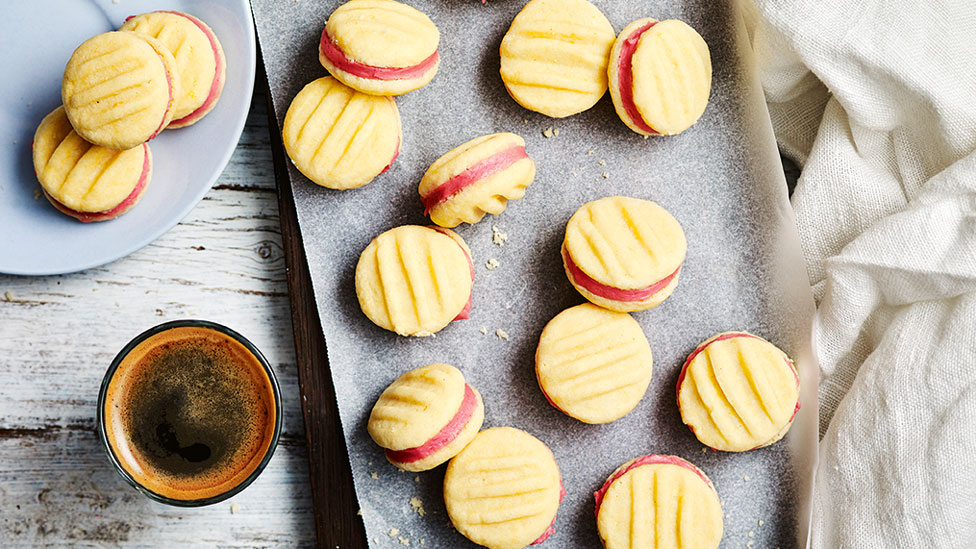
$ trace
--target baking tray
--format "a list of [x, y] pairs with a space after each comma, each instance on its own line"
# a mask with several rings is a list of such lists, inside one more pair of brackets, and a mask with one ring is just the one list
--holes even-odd
[[[679, 454], [702, 467], [715, 481], [727, 515], [723, 545], [804, 546], [809, 528], [809, 494], [816, 457], [816, 365], [810, 351], [810, 328], [814, 311], [782, 171], [755, 68], [736, 4], [728, 2], [597, 2], [618, 30], [636, 17], [683, 18], [700, 31], [711, 48], [714, 70], [713, 95], [702, 121], [682, 136], [644, 140], [620, 124], [606, 96], [592, 111], [556, 121], [521, 109], [506, 96], [499, 78], [497, 51], [502, 35], [523, 2], [413, 2], [432, 17], [442, 31], [440, 72], [430, 86], [398, 99], [404, 126], [403, 152], [391, 170], [363, 189], [341, 193], [315, 187], [283, 159], [279, 142], [274, 153], [288, 171], [281, 198], [283, 225], [293, 213], [301, 229], [285, 228], [306, 422], [320, 546], [402, 546], [400, 539], [435, 547], [472, 546], [450, 528], [439, 496], [443, 468], [421, 475], [396, 473], [364, 432], [369, 408], [384, 386], [405, 370], [438, 360], [456, 364], [486, 397], [486, 426], [510, 424], [530, 431], [553, 447], [570, 493], [559, 511], [552, 547], [598, 547], [590, 494], [616, 466], [632, 457], [650, 452]], [[648, 394], [634, 413], [608, 426], [584, 426], [546, 405], [533, 379], [532, 356], [541, 327], [560, 310], [583, 301], [562, 276], [558, 253], [564, 222], [583, 201], [614, 194], [628, 194], [658, 201], [673, 211], [688, 233], [689, 253], [676, 295], [655, 310], [634, 314], [648, 334], [655, 353], [655, 373]], [[428, 164], [458, 143], [492, 131], [514, 131], [524, 136], [540, 172], [524, 200], [512, 203], [505, 214], [459, 230], [471, 246], [478, 269], [472, 317], [426, 340], [400, 338], [374, 327], [357, 308], [352, 276], [358, 254], [377, 233], [403, 223], [425, 223], [415, 187]], [[742, 455], [704, 450], [681, 422], [674, 403], [674, 386], [683, 357], [707, 336], [729, 329], [747, 329], [775, 341], [796, 359], [801, 377], [803, 406], [789, 435], [781, 443]], [[280, 123], [292, 97], [305, 83], [326, 74], [317, 62], [317, 41], [325, 20], [338, 3], [252, 1], [268, 74], [275, 121]], [[313, 292], [328, 350], [316, 328], [309, 290]], [[510, 236], [504, 247], [494, 245], [492, 226]], [[341, 444], [335, 442], [340, 417], [352, 467]], [[502, 265], [489, 273], [483, 264], [491, 256]], [[423, 503], [424, 517], [408, 503], [412, 497]], [[365, 537], [356, 512], [361, 510], [369, 534]], [[498, 328], [510, 334], [507, 341], [493, 335]], [[310, 269], [301, 273], [303, 253]]]

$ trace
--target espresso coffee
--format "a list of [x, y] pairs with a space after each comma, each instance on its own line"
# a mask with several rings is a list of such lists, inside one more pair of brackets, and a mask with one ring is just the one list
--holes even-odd
[[238, 340], [215, 329], [195, 326], [180, 326], [157, 333], [140, 342], [122, 358], [113, 374], [105, 396], [103, 414], [106, 439], [118, 463], [140, 486], [163, 498], [186, 501], [208, 499], [229, 492], [251, 476], [267, 454], [274, 438], [277, 419], [273, 382], [261, 361]]

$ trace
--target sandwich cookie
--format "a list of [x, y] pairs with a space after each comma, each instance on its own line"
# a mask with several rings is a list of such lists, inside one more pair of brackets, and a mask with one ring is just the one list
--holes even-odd
[[744, 332], [726, 332], [712, 337], [701, 344], [689, 355], [682, 368], [677, 385], [677, 400], [683, 423], [687, 424], [702, 443], [717, 450], [739, 452], [769, 445], [781, 439], [788, 431], [799, 408], [799, 377], [793, 361], [773, 344], [757, 336]]
[[592, 303], [611, 310], [625, 312], [649, 309], [656, 306], [674, 292], [686, 251], [686, 242], [683, 230], [672, 215], [656, 203], [631, 197], [613, 196], [586, 203], [569, 219], [561, 252], [566, 274], [575, 288]]
[[484, 404], [478, 391], [466, 384], [463, 374], [455, 367], [445, 364], [431, 364], [405, 373], [385, 389], [372, 409], [367, 426], [371, 439], [386, 450], [386, 458], [400, 470], [418, 472], [433, 469], [458, 454], [478, 434], [484, 419]]
[[723, 535], [723, 514], [717, 493], [710, 479], [699, 469], [689, 462], [676, 456], [660, 455], [648, 455], [628, 462], [618, 468], [595, 494], [597, 524], [600, 537], [605, 549], [714, 549], [718, 547]]
[[612, 311], [587, 303], [563, 311], [550, 320], [542, 332], [535, 356], [537, 380], [546, 399], [558, 410], [585, 423], [607, 423], [622, 417], [631, 411], [644, 396], [652, 375], [652, 353], [649, 343], [640, 326], [629, 314]]
[[182, 90], [174, 99], [173, 119], [166, 127], [171, 129], [189, 126], [201, 119], [214, 108], [221, 94], [225, 79], [225, 56], [219, 41], [208, 25], [192, 15], [175, 11], [158, 11], [128, 17], [119, 30], [140, 32], [153, 37], [160, 41], [173, 55]]
[[498, 215], [506, 209], [507, 200], [520, 200], [535, 177], [535, 164], [525, 151], [525, 141], [514, 133], [498, 133], [480, 137], [458, 146], [435, 161], [426, 172], [419, 185], [419, 192], [426, 211], [436, 225], [452, 228], [463, 222], [474, 224], [481, 220], [485, 214]]
[[709, 98], [712, 73], [709, 49], [702, 37], [686, 23], [678, 20], [657, 21], [649, 17], [632, 22], [618, 36], [610, 54], [609, 85], [614, 106], [622, 121], [632, 130], [642, 135], [672, 135], [680, 133], [695, 123], [703, 113]]
[[558, 466], [550, 449], [542, 442], [524, 431], [509, 427], [496, 427], [481, 432], [448, 465], [444, 480], [444, 499], [450, 521], [459, 532], [474, 543], [492, 549], [517, 549], [541, 543], [554, 533], [553, 525], [558, 508], [565, 494]]
[[32, 148], [34, 169], [45, 196], [58, 210], [83, 222], [105, 221], [117, 217], [132, 208], [145, 192], [152, 175], [152, 157], [148, 144], [144, 143], [134, 148], [123, 151], [93, 145], [82, 139], [73, 129], [62, 107], [58, 107], [43, 119], [35, 133]]
[[474, 271], [469, 248], [461, 237], [449, 229], [408, 225], [391, 229], [374, 238], [362, 253], [356, 267], [355, 280], [356, 293], [362, 310], [366, 316], [378, 326], [405, 336], [429, 336], [444, 328], [453, 320], [467, 319], [470, 312]]
[[516, 16], [502, 41], [500, 49], [500, 73], [507, 91], [516, 102], [527, 109], [556, 118], [566, 117], [589, 109], [603, 96], [608, 87], [607, 76], [608, 58], [615, 36], [612, 25], [598, 8], [586, 0], [531, 0]]
[[348, 86], [367, 94], [380, 95], [400, 95], [417, 89], [429, 83], [436, 73], [439, 65], [439, 31], [427, 15], [412, 7], [392, 0], [352, 0], [338, 7], [329, 18], [322, 32], [319, 49], [319, 61], [333, 76]]
[[346, 86], [332, 77], [322, 77], [308, 84], [296, 95], [287, 111], [282, 130], [283, 143], [289, 157], [301, 173], [317, 184], [332, 189], [343, 190], [361, 187], [389, 169], [399, 153], [402, 136], [400, 116], [394, 98], [364, 94]]
[[62, 83], [62, 100], [66, 114], [73, 127], [82, 138], [93, 144], [113, 149], [124, 150], [135, 147], [154, 137], [170, 123], [174, 114], [175, 98], [181, 95], [182, 89], [174, 57], [161, 42], [145, 34], [126, 31], [116, 31], [97, 35], [84, 42], [74, 51], [65, 68]]

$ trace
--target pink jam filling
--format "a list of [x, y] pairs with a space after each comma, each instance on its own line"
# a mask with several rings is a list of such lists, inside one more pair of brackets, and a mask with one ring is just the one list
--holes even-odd
[[412, 463], [429, 457], [456, 439], [470, 420], [476, 407], [477, 400], [473, 391], [469, 385], [465, 385], [464, 397], [458, 411], [446, 426], [433, 437], [421, 446], [409, 449], [396, 451], [386, 449], [386, 454], [389, 460], [400, 463]]
[[150, 167], [148, 145], [143, 144], [145, 153], [143, 166], [140, 178], [133, 190], [123, 201], [110, 210], [102, 212], [82, 212], [74, 210], [55, 200], [61, 211], [76, 218], [85, 223], [99, 221], [114, 217], [132, 206], [138, 198], [148, 183], [148, 178]]
[[[457, 316], [452, 320], [455, 321], [468, 319], [470, 311], [472, 307], [473, 293], [473, 288], [472, 292], [465, 306]], [[475, 279], [475, 273], [471, 256], [465, 248], [455, 241], [455, 243], [462, 249], [468, 262], [472, 281]], [[450, 237], [447, 233], [445, 229], [437, 226], [430, 226], [428, 227], [440, 233]]]
[[378, 80], [406, 80], [420, 77], [426, 74], [439, 61], [439, 56], [436, 50], [432, 55], [417, 65], [405, 67], [378, 67], [365, 64], [349, 59], [332, 40], [327, 31], [327, 26], [322, 33], [320, 43], [320, 51], [336, 68], [357, 77]]
[[401, 143], [400, 137], [398, 135], [398, 139], [395, 152], [392, 159], [390, 161], [378, 175], [382, 174], [389, 170], [392, 166], [392, 165], [398, 157], [400, 153], [400, 149]]
[[563, 247], [563, 256], [574, 282], [596, 296], [616, 301], [629, 302], [638, 302], [646, 300], [662, 290], [677, 276], [681, 269], [680, 265], [671, 275], [651, 285], [644, 288], [626, 290], [603, 284], [593, 279], [579, 268], [572, 259], [567, 250]]
[[505, 169], [528, 156], [523, 146], [515, 146], [497, 153], [471, 166], [462, 172], [444, 182], [422, 198], [425, 208], [424, 214], [427, 215], [433, 207], [447, 200], [467, 187], [485, 178]]
[[633, 58], [642, 34], [658, 23], [654, 21], [640, 27], [623, 41], [618, 66], [618, 86], [621, 102], [628, 116], [638, 128], [646, 132], [655, 134], [659, 133], [648, 125], [640, 113], [634, 101], [633, 92]]
[[[741, 337], [759, 339], [759, 337], [746, 333], [736, 332], [721, 335], [712, 340], [698, 346], [688, 357], [684, 363], [680, 372], [676, 387], [676, 392], [680, 395], [680, 389], [686, 375], [687, 369], [696, 356], [710, 345], [717, 342]], [[795, 377], [797, 387], [799, 387], [799, 380], [798, 373], [793, 362], [788, 359], [784, 359], [786, 363]], [[792, 422], [801, 407], [801, 403], [798, 399], [789, 421]]]
[[697, 475], [711, 488], [712, 484], [702, 471], [689, 462], [676, 456], [664, 455], [647, 455], [636, 460], [628, 466], [612, 475], [594, 495], [595, 501], [595, 513], [597, 517], [604, 498], [611, 485], [618, 479], [631, 470], [641, 466], [657, 464], [663, 464], [676, 465], [692, 471]]
[[160, 13], [167, 13], [177, 15], [186, 18], [196, 25], [207, 37], [210, 43], [216, 61], [214, 77], [207, 97], [201, 106], [189, 114], [177, 120], [173, 120], [171, 124], [184, 125], [201, 117], [206, 114], [219, 97], [223, 82], [224, 66], [224, 60], [219, 53], [219, 47], [215, 36], [201, 21], [196, 18], [180, 12], [174, 11], [163, 11]]
[[[557, 516], [554, 516], [548, 528], [534, 541], [529, 545], [537, 545], [542, 543], [548, 539], [555, 531], [554, 524]], [[564, 498], [567, 493], [560, 474], [560, 489], [559, 504], [561, 504]]]
[[553, 401], [543, 387], [540, 379], [538, 370], [536, 370], [536, 374], [537, 382], [545, 398], [549, 404], [559, 411], [565, 414], [566, 412], [557, 405]]

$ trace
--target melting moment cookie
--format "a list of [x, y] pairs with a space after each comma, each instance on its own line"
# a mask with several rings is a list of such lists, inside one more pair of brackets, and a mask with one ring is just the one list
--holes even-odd
[[525, 141], [514, 133], [498, 133], [480, 137], [458, 146], [441, 157], [431, 165], [420, 182], [419, 191], [426, 212], [437, 225], [453, 228], [463, 222], [473, 224], [479, 222], [486, 213], [496, 215], [505, 210], [507, 200], [520, 200], [535, 177], [535, 164], [525, 151]]
[[698, 346], [686, 360], [680, 374], [677, 387], [677, 400], [683, 422], [688, 425], [702, 443], [717, 450], [739, 452], [769, 445], [781, 439], [789, 429], [799, 408], [799, 378], [794, 363], [785, 353], [764, 339], [745, 332], [729, 332], [715, 335]]
[[121, 150], [133, 148], [154, 137], [168, 125], [174, 116], [175, 98], [181, 95], [182, 89], [174, 57], [161, 42], [145, 34], [126, 31], [117, 31], [97, 35], [82, 43], [74, 52], [67, 63], [62, 80], [62, 99], [65, 111], [73, 127], [82, 138], [96, 145]]
[[385, 389], [372, 409], [367, 428], [372, 440], [386, 450], [386, 458], [399, 469], [418, 472], [433, 469], [458, 454], [478, 434], [484, 419], [484, 406], [479, 392], [466, 383], [463, 374], [455, 367], [445, 364], [431, 364], [405, 373]]
[[378, 326], [405, 336], [429, 336], [444, 328], [453, 320], [466, 319], [470, 310], [474, 272], [469, 248], [460, 236], [448, 229], [408, 225], [391, 229], [374, 238], [362, 253], [356, 267], [355, 282], [357, 296], [362, 310], [366, 316]]
[[444, 480], [444, 498], [450, 521], [459, 532], [474, 543], [493, 549], [517, 549], [541, 543], [554, 533], [553, 526], [558, 508], [565, 494], [558, 466], [552, 453], [544, 443], [524, 431], [509, 427], [497, 427], [483, 431], [449, 463]]
[[198, 121], [214, 108], [221, 94], [225, 78], [225, 58], [223, 50], [213, 31], [201, 20], [191, 15], [175, 11], [159, 11], [128, 17], [119, 30], [140, 32], [153, 37], [160, 41], [173, 55], [182, 90], [174, 99], [173, 118], [166, 128], [178, 128], [188, 126]]
[[148, 143], [123, 151], [93, 145], [84, 140], [74, 131], [62, 107], [59, 107], [43, 119], [35, 133], [32, 146], [34, 169], [46, 197], [58, 210], [83, 222], [105, 221], [119, 216], [135, 205], [148, 186], [152, 171], [152, 158]]
[[645, 136], [661, 134], [666, 135], [678, 134], [693, 125], [703, 113], [709, 99], [712, 71], [708, 47], [700, 35], [684, 22], [677, 20], [658, 21], [648, 18], [635, 21], [622, 30], [610, 52], [609, 85], [614, 106], [622, 121], [634, 131]]
[[718, 547], [723, 534], [723, 514], [717, 493], [712, 483], [704, 473], [693, 464], [676, 456], [660, 455], [648, 455], [628, 462], [618, 468], [595, 494], [598, 532], [606, 549], [714, 549]]
[[400, 95], [417, 89], [429, 83], [436, 73], [439, 65], [439, 31], [427, 15], [412, 7], [392, 0], [352, 0], [338, 7], [329, 18], [322, 32], [319, 49], [319, 61], [333, 76], [345, 84], [362, 92], [375, 95]]
[[363, 94], [330, 77], [322, 77], [308, 84], [296, 95], [287, 111], [282, 130], [283, 143], [288, 155], [299, 171], [316, 184], [332, 189], [343, 190], [361, 187], [389, 169], [399, 153], [402, 136], [400, 116], [394, 98]]
[[683, 230], [674, 217], [662, 207], [653, 202], [629, 197], [613, 196], [586, 203], [569, 219], [561, 252], [567, 276], [575, 288], [592, 303], [611, 310], [627, 312], [652, 308], [671, 295], [677, 284], [681, 267], [686, 251], [686, 242]]
[[536, 376], [542, 392], [552, 405], [566, 414], [586, 423], [607, 423], [623, 417], [635, 407], [644, 395], [652, 376], [652, 354], [650, 346], [639, 324], [629, 314], [611, 311], [587, 303], [564, 310], [552, 319], [543, 330], [536, 352]]
[[516, 17], [502, 41], [500, 49], [501, 62], [500, 73], [507, 91], [515, 101], [527, 109], [557, 118], [573, 115], [591, 108], [606, 93], [608, 58], [615, 36], [612, 25], [598, 8], [586, 0], [531, 0]]

